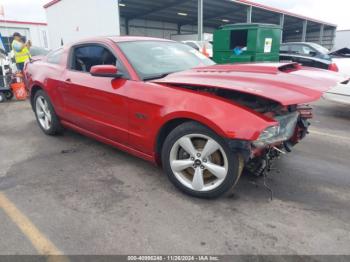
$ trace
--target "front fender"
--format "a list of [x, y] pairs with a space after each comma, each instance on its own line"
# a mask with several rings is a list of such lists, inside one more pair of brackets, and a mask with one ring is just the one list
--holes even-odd
[[257, 139], [263, 130], [272, 125], [276, 124], [275, 120], [267, 118], [263, 115], [241, 106], [211, 95], [201, 94], [201, 99], [192, 99], [191, 103], [183, 103], [184, 107], [180, 110], [172, 110], [165, 113], [163, 117], [163, 125], [170, 121], [181, 118], [194, 120], [212, 129], [221, 136], [230, 139], [235, 139], [253, 141]]

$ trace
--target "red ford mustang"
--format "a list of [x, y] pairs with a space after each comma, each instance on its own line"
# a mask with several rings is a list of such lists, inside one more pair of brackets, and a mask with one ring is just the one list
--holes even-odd
[[216, 65], [209, 59], [187, 45], [162, 39], [134, 37], [105, 37], [86, 40], [72, 44], [51, 52], [45, 57], [27, 63], [25, 69], [26, 82], [30, 91], [30, 101], [40, 127], [47, 135], [54, 135], [63, 131], [63, 127], [70, 128], [147, 160], [162, 165], [171, 182], [180, 189], [193, 196], [207, 198], [216, 197], [228, 191], [238, 180], [244, 168], [256, 174], [263, 174], [269, 167], [270, 160], [277, 156], [283, 151], [288, 151], [306, 135], [309, 124], [307, 120], [312, 117], [311, 108], [302, 104], [318, 100], [324, 91], [345, 80], [338, 75], [318, 69], [304, 68], [296, 64], [275, 64], [271, 63], [224, 65]]

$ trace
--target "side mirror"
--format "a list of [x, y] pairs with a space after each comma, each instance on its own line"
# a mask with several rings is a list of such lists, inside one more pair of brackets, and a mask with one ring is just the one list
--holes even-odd
[[90, 70], [90, 74], [93, 76], [102, 77], [108, 77], [119, 78], [123, 75], [120, 73], [118, 73], [118, 70], [116, 66], [112, 65], [95, 65], [97, 66], [92, 66]]

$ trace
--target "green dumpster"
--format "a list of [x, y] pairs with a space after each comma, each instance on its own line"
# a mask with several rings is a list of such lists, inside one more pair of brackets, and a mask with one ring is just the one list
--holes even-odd
[[250, 62], [269, 61], [274, 62], [279, 61], [279, 57], [281, 33], [281, 27], [277, 25], [269, 24], [249, 23], [251, 24], [232, 24], [223, 26], [214, 32], [213, 47], [213, 60], [217, 63], [221, 64], [226, 63], [235, 63]]

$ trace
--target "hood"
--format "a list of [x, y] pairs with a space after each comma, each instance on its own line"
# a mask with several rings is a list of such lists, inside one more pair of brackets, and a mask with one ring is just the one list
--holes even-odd
[[161, 79], [153, 80], [152, 82], [160, 84], [181, 85], [200, 86], [208, 88], [219, 88], [226, 89], [258, 96], [279, 102], [283, 105], [288, 105], [312, 102], [319, 99], [325, 91], [348, 79], [342, 75], [326, 70], [313, 68], [303, 67], [296, 63], [255, 63], [251, 64], [235, 64], [217, 65], [205, 67], [200, 67], [185, 71], [171, 74], [166, 77]]

